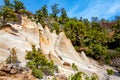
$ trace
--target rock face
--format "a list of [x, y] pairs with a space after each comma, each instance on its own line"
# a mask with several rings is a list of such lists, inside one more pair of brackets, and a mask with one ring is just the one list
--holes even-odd
[[[15, 24], [9, 24], [11, 23], [7, 24], [10, 26], [7, 26], [1, 30], [0, 31], [0, 61], [2, 61], [6, 60], [6, 59], [10, 54], [10, 50], [11, 48], [15, 48], [17, 52], [18, 58], [20, 61], [21, 63], [22, 61], [21, 66], [25, 66], [26, 62], [25, 60], [26, 50], [31, 50], [31, 45], [34, 44], [35, 44], [38, 49], [39, 47], [39, 32], [38, 28], [40, 28], [34, 25], [33, 27], [33, 25], [29, 26], [30, 23], [32, 24], [34, 24], [34, 22], [28, 20], [28, 21], [30, 22], [29, 23], [26, 23], [25, 25], [25, 23], [27, 20], [28, 19], [24, 18], [22, 19], [26, 21], [25, 22], [23, 21], [22, 21], [23, 23], [21, 25]], [[28, 26], [26, 25], [28, 24]]]
[[22, 67], [14, 67], [9, 64], [0, 64], [0, 80], [39, 80], [37, 79], [31, 75], [31, 71], [29, 71], [26, 69]]
[[[101, 80], [105, 76], [102, 74], [106, 74], [106, 70], [99, 66], [92, 63], [91, 62], [86, 56], [84, 52], [81, 52], [81, 54], [75, 51], [75, 50], [71, 42], [66, 36], [64, 32], [60, 32], [58, 36], [55, 31], [51, 32], [50, 31], [47, 26], [45, 26], [44, 30], [40, 24], [38, 24], [38, 25], [33, 22], [25, 17], [23, 17], [21, 22], [23, 23], [19, 24], [12, 24], [8, 23], [1, 31], [0, 29], [0, 62], [5, 61], [6, 59], [10, 54], [10, 50], [11, 48], [15, 48], [17, 52], [18, 59], [21, 63], [20, 66], [25, 66], [26, 64], [25, 56], [26, 54], [26, 50], [31, 50], [31, 45], [34, 44], [36, 45], [36, 48], [40, 48], [42, 51], [46, 56], [49, 60], [53, 60], [55, 64], [56, 65], [58, 66], [60, 74], [67, 76], [67, 77], [75, 72], [71, 67], [71, 66], [74, 62], [77, 66], [79, 71], [81, 71], [85, 72], [89, 75], [91, 75], [93, 73], [99, 74], [97, 75], [100, 76]], [[15, 71], [14, 69], [13, 73]]]
[[[62, 73], [66, 74], [67, 77], [69, 75], [75, 72], [72, 70], [70, 70], [70, 68], [72, 69], [70, 65], [72, 65], [74, 63], [77, 65], [80, 70], [87, 70], [89, 72], [93, 72], [93, 73], [98, 71], [99, 70], [95, 68], [90, 62], [87, 58], [84, 52], [82, 52], [81, 56], [80, 53], [77, 53], [74, 48], [70, 40], [68, 39], [67, 38], [64, 32], [60, 32], [58, 36], [55, 32], [54, 30], [52, 33], [51, 33], [48, 28], [49, 27], [45, 26], [44, 30], [40, 31], [40, 47], [43, 53], [47, 55], [49, 57], [47, 58], [54, 61], [56, 65], [58, 65], [59, 68]], [[68, 67], [69, 64], [69, 69]], [[66, 66], [67, 64], [67, 68]]]

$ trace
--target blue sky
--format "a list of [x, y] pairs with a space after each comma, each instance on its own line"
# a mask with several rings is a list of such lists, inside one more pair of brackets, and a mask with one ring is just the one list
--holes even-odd
[[[86, 18], [91, 19], [91, 17], [95, 16], [96, 17], [110, 19], [117, 15], [120, 16], [120, 0], [19, 0], [23, 2], [24, 2], [25, 5], [27, 9], [28, 10], [32, 12], [34, 12], [39, 9], [41, 9], [39, 8], [45, 4], [48, 6], [48, 10], [50, 11], [50, 6], [55, 3], [58, 3], [60, 8], [63, 7], [65, 8], [69, 17], [78, 17], [76, 18], [82, 17]], [[4, 4], [3, 1], [4, 0], [0, 0], [0, 4]], [[9, 0], [12, 1], [14, 0]]]

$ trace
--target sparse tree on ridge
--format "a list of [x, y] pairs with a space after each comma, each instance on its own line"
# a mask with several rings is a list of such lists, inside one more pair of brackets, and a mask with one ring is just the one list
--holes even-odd
[[1, 23], [2, 21], [3, 26], [9, 21], [17, 21], [16, 13], [14, 13], [14, 11], [10, 8], [8, 6], [4, 6], [1, 12], [0, 12], [2, 16], [1, 19]]
[[62, 24], [64, 24], [67, 20], [68, 17], [66, 12], [65, 8], [61, 8], [61, 14], [59, 22]]
[[13, 8], [13, 4], [9, 1], [11, 0], [4, 0], [5, 6], [8, 6], [9, 8]]
[[48, 14], [47, 5], [45, 5], [41, 7], [41, 10], [44, 17], [48, 17]]
[[58, 4], [53, 4], [51, 7], [53, 17], [56, 18], [58, 14], [60, 11], [58, 7]]
[[48, 13], [47, 6], [45, 5], [41, 7], [42, 8], [37, 11], [36, 10], [35, 17], [37, 24], [39, 22], [44, 26], [46, 25], [44, 24], [47, 17], [48, 17]]
[[24, 2], [22, 2], [18, 0], [14, 0], [14, 6], [15, 12], [17, 12], [21, 9], [25, 9], [25, 7], [23, 3]]

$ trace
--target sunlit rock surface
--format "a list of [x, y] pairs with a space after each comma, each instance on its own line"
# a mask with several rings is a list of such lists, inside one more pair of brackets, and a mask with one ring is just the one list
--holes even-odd
[[[61, 32], [57, 35], [55, 31], [51, 32], [50, 31], [48, 27], [49, 26], [45, 26], [44, 30], [41, 25], [42, 24], [37, 24], [34, 22], [33, 22], [25, 17], [22, 17], [22, 23], [20, 24], [12, 24], [8, 23], [8, 25], [1, 30], [0, 31], [0, 62], [2, 62], [6, 60], [6, 59], [10, 54], [11, 47], [16, 49], [18, 58], [21, 63], [20, 62], [20, 66], [25, 66], [26, 64], [25, 56], [26, 54], [26, 50], [31, 50], [31, 45], [35, 44], [37, 49], [39, 48], [46, 56], [49, 60], [53, 60], [56, 66], [57, 65], [59, 69], [59, 72], [61, 72], [57, 74], [58, 76], [58, 74], [67, 76], [67, 77], [76, 72], [71, 67], [74, 62], [78, 67], [79, 71], [85, 72], [86, 74], [91, 75], [92, 73], [96, 73], [99, 77], [101, 80], [106, 79], [107, 76], [106, 71], [107, 68], [111, 68], [107, 66], [103, 67], [99, 66], [98, 63], [87, 57], [84, 52], [78, 53], [74, 48], [70, 40], [68, 39], [63, 31]], [[111, 77], [111, 80], [119, 80], [120, 78], [118, 77], [113, 77], [116, 79], [112, 79]], [[68, 65], [69, 63], [69, 67]]]
[[[31, 45], [35, 44], [38, 49], [39, 47], [39, 29], [38, 29], [39, 27], [35, 25], [31, 25], [31, 27], [29, 24], [35, 24], [35, 23], [29, 20], [28, 21], [30, 22], [26, 23], [24, 23], [24, 21], [23, 22], [21, 25], [15, 24], [13, 24], [7, 23], [12, 26], [8, 26], [8, 24], [6, 27], [1, 30], [0, 31], [0, 61], [2, 61], [6, 60], [6, 59], [10, 54], [10, 50], [13, 48], [15, 48], [17, 52], [18, 58], [20, 60], [21, 64], [21, 66], [25, 66], [26, 64], [25, 58], [26, 52], [26, 50], [31, 50]], [[26, 19], [23, 18], [23, 20], [25, 20], [25, 22], [28, 20]], [[28, 27], [27, 25], [28, 24]]]

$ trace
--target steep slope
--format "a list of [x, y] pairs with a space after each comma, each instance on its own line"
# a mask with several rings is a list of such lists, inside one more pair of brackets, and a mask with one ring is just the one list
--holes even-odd
[[15, 48], [17, 52], [18, 58], [20, 60], [21, 64], [21, 66], [25, 66], [26, 64], [25, 58], [26, 52], [26, 50], [31, 50], [31, 45], [34, 44], [37, 46], [35, 47], [39, 47], [39, 31], [38, 29], [39, 27], [35, 25], [28, 26], [30, 25], [27, 26], [27, 24], [35, 24], [32, 22], [30, 22], [26, 24], [25, 18], [23, 18], [24, 22], [23, 20], [21, 25], [16, 24], [12, 24], [8, 23], [10, 24], [5, 26], [7, 27], [5, 27], [1, 30], [0, 31], [0, 61], [4, 61], [10, 54], [10, 50], [11, 48]]
[[[20, 24], [10, 24], [10, 23], [5, 27], [1, 30], [0, 31], [0, 62], [5, 61], [6, 59], [10, 54], [10, 50], [11, 48], [15, 48], [16, 49], [18, 58], [21, 63], [20, 62], [20, 66], [25, 66], [26, 64], [25, 56], [26, 54], [26, 50], [31, 50], [31, 45], [34, 44], [36, 45], [36, 48], [40, 48], [42, 51], [46, 56], [49, 60], [53, 60], [56, 65], [58, 65], [59, 71], [60, 73], [58, 74], [63, 74], [67, 76], [68, 76], [75, 73], [75, 72], [71, 67], [74, 62], [78, 67], [79, 71], [82, 71], [89, 75], [93, 74], [91, 73], [95, 73], [101, 78], [99, 79], [103, 80], [103, 77], [104, 79], [106, 74], [106, 70], [105, 68], [98, 65], [92, 61], [92, 63], [89, 58], [87, 58], [84, 52], [79, 53], [75, 51], [75, 50], [71, 42], [66, 36], [64, 32], [60, 32], [58, 36], [54, 30], [52, 33], [51, 33], [47, 26], [43, 29], [41, 25], [39, 23], [38, 25], [33, 22], [25, 17], [22, 17], [22, 23]], [[114, 77], [115, 79], [116, 80], [118, 79], [119, 80], [119, 77]]]
[[[66, 62], [70, 64], [71, 66], [72, 64], [73, 63], [78, 64], [78, 68], [80, 65], [80, 68], [87, 69], [94, 72], [95, 71], [96, 71], [94, 67], [92, 66], [87, 58], [84, 53], [83, 51], [81, 55], [80, 55], [76, 52], [72, 44], [71, 45], [71, 41], [68, 39], [66, 37], [64, 32], [62, 32], [58, 35], [57, 36], [55, 32], [51, 33], [48, 28], [49, 27], [45, 27], [44, 31], [41, 31], [40, 34], [41, 34], [40, 37], [40, 45], [43, 52], [44, 53], [49, 55], [49, 57], [53, 57], [51, 59], [55, 62], [56, 62], [57, 65], [63, 65], [64, 62]], [[91, 67], [91, 69], [88, 69], [88, 67]]]
[[[52, 33], [51, 33], [48, 28], [47, 26], [43, 29], [45, 30], [40, 31], [40, 46], [43, 53], [45, 53], [48, 58], [49, 59], [54, 61], [56, 65], [58, 65], [60, 72], [60, 73], [65, 75], [68, 76], [75, 73], [75, 71], [71, 68], [73, 67], [71, 67], [74, 62], [78, 67], [79, 71], [82, 71], [88, 74], [89, 75], [93, 74], [91, 73], [96, 73], [101, 79], [101, 80], [106, 77], [102, 74], [106, 74], [106, 70], [98, 65], [93, 66], [93, 62], [92, 64], [89, 59], [86, 56], [84, 52], [79, 53], [78, 54], [75, 50], [70, 40], [68, 39], [67, 38], [64, 32], [60, 32], [58, 36], [55, 32], [54, 30]], [[66, 65], [63, 64], [67, 63], [66, 64]]]

